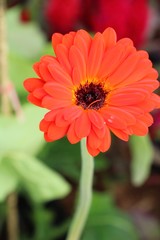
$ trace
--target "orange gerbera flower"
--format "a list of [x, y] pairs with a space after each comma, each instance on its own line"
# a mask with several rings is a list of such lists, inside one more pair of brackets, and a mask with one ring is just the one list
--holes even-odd
[[39, 62], [34, 64], [34, 69], [39, 78], [30, 78], [24, 81], [24, 85], [29, 93], [28, 100], [34, 104], [48, 109], [49, 111], [44, 117], [40, 124], [40, 130], [43, 131], [46, 141], [53, 141], [61, 138], [66, 135], [71, 144], [79, 142], [83, 137], [87, 137], [87, 147], [90, 154], [96, 156], [99, 152], [103, 152], [107, 151], [111, 143], [110, 131], [122, 140], [127, 141], [129, 136], [133, 134], [140, 136], [147, 134], [148, 128], [153, 122], [152, 118], [149, 112], [155, 108], [160, 107], [160, 99], [153, 91], [159, 87], [159, 82], [156, 80], [158, 75], [156, 70], [152, 68], [152, 64], [148, 57], [147, 51], [136, 51], [131, 40], [126, 38], [116, 41], [116, 32], [111, 28], [107, 28], [102, 34], [98, 32], [93, 38], [85, 31], [81, 30], [64, 35], [55, 33], [52, 38], [52, 42], [56, 57], [52, 56], [45, 56], [41, 58]]

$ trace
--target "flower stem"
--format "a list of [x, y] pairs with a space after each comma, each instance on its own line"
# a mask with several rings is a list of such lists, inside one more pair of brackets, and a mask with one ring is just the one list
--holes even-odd
[[80, 182], [80, 190], [79, 194], [78, 205], [72, 222], [68, 235], [67, 240], [79, 240], [85, 224], [88, 214], [90, 207], [92, 196], [92, 187], [94, 168], [94, 159], [88, 152], [86, 148], [86, 139], [82, 139], [81, 142], [81, 148], [82, 166]]

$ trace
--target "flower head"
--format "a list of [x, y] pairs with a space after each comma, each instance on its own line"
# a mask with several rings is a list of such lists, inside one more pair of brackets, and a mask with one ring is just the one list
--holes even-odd
[[134, 134], [140, 136], [147, 134], [148, 128], [153, 122], [152, 118], [149, 112], [156, 108], [160, 107], [160, 99], [153, 91], [159, 87], [159, 82], [156, 80], [158, 75], [156, 70], [152, 68], [151, 62], [148, 58], [147, 52], [136, 50], [131, 40], [126, 38], [117, 41], [115, 31], [111, 28], [107, 28], [102, 34], [98, 32], [93, 38], [85, 31], [81, 30], [64, 35], [55, 33], [52, 38], [52, 42], [56, 57], [52, 56], [45, 56], [41, 58], [39, 62], [34, 64], [34, 69], [39, 78], [30, 78], [24, 81], [24, 85], [29, 93], [28, 100], [38, 106], [48, 109], [49, 111], [44, 117], [40, 124], [40, 129], [44, 134], [46, 141], [53, 141], [66, 136], [71, 143], [76, 143], [86, 136], [87, 140], [87, 147], [90, 154], [95, 156], [100, 152], [104, 152], [109, 149], [111, 142], [110, 131], [118, 137], [126, 142], [130, 135]]

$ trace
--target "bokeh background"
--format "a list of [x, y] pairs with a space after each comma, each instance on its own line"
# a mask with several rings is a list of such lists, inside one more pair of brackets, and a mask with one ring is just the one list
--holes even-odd
[[[42, 55], [49, 54], [54, 54], [51, 44], [51, 37], [54, 32], [65, 33], [83, 28], [93, 34], [98, 31], [102, 32], [107, 27], [112, 27], [116, 30], [118, 38], [127, 37], [131, 38], [138, 49], [144, 49], [148, 51], [154, 66], [159, 72], [160, 68], [160, 0], [6, 0], [0, 0], [0, 54], [0, 63], [4, 66], [7, 73], [7, 82], [3, 82], [1, 73], [0, 84], [0, 180], [0, 240], [64, 240], [72, 218], [76, 201], [81, 165], [79, 144], [72, 145], [64, 138], [53, 143], [45, 143], [43, 137], [38, 128], [38, 124], [45, 111], [29, 104], [27, 100], [27, 94], [22, 86], [25, 78], [35, 76], [32, 67], [33, 63], [39, 60]], [[128, 143], [122, 141], [112, 136], [112, 146], [107, 153], [98, 155], [95, 160], [94, 191], [92, 205], [85, 229], [81, 239], [86, 240], [129, 240], [160, 240], [160, 109], [152, 112], [154, 119], [154, 124], [150, 128], [148, 137], [132, 137]], [[8, 54], [6, 64], [2, 64], [5, 59], [2, 53]], [[2, 2], [6, 4], [5, 13]], [[9, 51], [3, 51], [5, 47]], [[6, 32], [6, 39], [3, 33]]]

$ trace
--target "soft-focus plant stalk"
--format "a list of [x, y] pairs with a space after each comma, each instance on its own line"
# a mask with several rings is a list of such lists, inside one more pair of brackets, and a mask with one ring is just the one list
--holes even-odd
[[[9, 92], [10, 83], [9, 85], [8, 66], [7, 44], [6, 29], [5, 15], [6, 5], [6, 1], [4, 0], [0, 0], [0, 86], [1, 106], [1, 113], [5, 115], [10, 115], [11, 111], [10, 101], [9, 100]], [[12, 193], [8, 196], [7, 201], [7, 224], [8, 236], [8, 240], [18, 240], [19, 231], [18, 220], [17, 201], [17, 197], [16, 193]]]
[[8, 78], [8, 72], [7, 49], [7, 45], [6, 40], [7, 42], [6, 35], [6, 31], [5, 12], [5, 7], [6, 1], [4, 0], [0, 0], [0, 86], [1, 104], [1, 109], [3, 113], [8, 115], [10, 112], [10, 108], [9, 99], [6, 93], [7, 92]]
[[79, 198], [77, 204], [77, 208], [68, 234], [67, 240], [79, 240], [82, 232], [84, 228], [90, 207], [91, 203], [92, 195], [92, 185], [93, 181], [94, 165], [94, 159], [88, 152], [86, 148], [86, 139], [82, 139], [81, 142], [81, 149], [82, 165], [80, 183]]
[[19, 239], [18, 235], [19, 237], [19, 228], [18, 213], [17, 200], [18, 202], [17, 194], [14, 192], [10, 194], [7, 199], [7, 228], [8, 236], [8, 240], [17, 240]]

